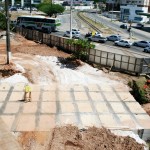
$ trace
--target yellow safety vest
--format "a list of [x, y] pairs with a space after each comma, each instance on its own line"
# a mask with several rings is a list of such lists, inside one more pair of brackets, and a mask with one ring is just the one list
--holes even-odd
[[26, 87], [25, 85], [25, 92], [31, 92], [31, 88], [28, 84]]
[[92, 33], [92, 36], [94, 36], [96, 32], [94, 30]]

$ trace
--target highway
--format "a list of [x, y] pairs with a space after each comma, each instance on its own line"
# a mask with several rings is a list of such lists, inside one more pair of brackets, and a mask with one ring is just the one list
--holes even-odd
[[[138, 47], [134, 46], [131, 46], [131, 48], [126, 48], [115, 46], [114, 47], [114, 42], [108, 41], [104, 44], [97, 43], [93, 43], [96, 45], [96, 49], [100, 49], [101, 50], [113, 52], [129, 56], [137, 57], [141, 58], [146, 57], [150, 57], [150, 54], [143, 52], [143, 48]], [[128, 33], [129, 34], [126, 30], [119, 28], [120, 25], [109, 21], [101, 17], [95, 16], [98, 14], [94, 14], [90, 13], [88, 16], [95, 19], [96, 17], [97, 19], [97, 21], [102, 22], [106, 27], [106, 25], [113, 30], [118, 31], [122, 34], [121, 35], [128, 37]], [[70, 30], [70, 15], [68, 14], [64, 15], [60, 15], [59, 18], [61, 19], [62, 25], [59, 29], [59, 32], [51, 33], [59, 36], [63, 36], [65, 31], [68, 30]], [[73, 20], [72, 27], [74, 28], [78, 28], [78, 24], [74, 18], [73, 16]], [[80, 35], [83, 39], [86, 33]], [[144, 35], [149, 37], [149, 34]], [[79, 29], [82, 30], [82, 29], [83, 28]], [[135, 30], [137, 30], [136, 28]], [[81, 33], [83, 33], [82, 31]]]
[[[120, 25], [124, 23], [120, 22], [116, 21], [118, 22], [111, 22], [111, 21], [110, 17], [109, 19], [103, 16], [97, 14], [89, 13], [88, 12], [87, 16], [93, 19], [94, 20], [95, 20], [114, 30], [122, 32], [124, 34], [129, 35], [128, 31], [124, 29], [122, 29], [121, 30]], [[138, 29], [132, 28], [131, 31], [136, 39], [139, 40], [150, 40], [150, 33], [143, 31], [142, 31]]]

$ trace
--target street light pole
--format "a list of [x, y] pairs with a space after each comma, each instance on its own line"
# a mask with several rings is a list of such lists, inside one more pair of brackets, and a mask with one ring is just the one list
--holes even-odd
[[32, 15], [32, 2], [31, 1], [33, 0], [30, 0], [30, 15]]
[[112, 22], [113, 16], [114, 4], [114, 2], [112, 2], [112, 9], [111, 20]]
[[8, 4], [8, 0], [5, 0], [5, 4], [6, 18], [6, 44], [7, 58], [7, 64], [11, 63], [10, 62], [11, 57], [10, 44], [10, 26], [9, 15]]
[[72, 10], [73, 0], [71, 0], [70, 7], [70, 39], [72, 39]]

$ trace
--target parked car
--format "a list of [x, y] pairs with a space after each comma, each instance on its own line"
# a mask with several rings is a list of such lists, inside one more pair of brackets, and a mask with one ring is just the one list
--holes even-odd
[[16, 7], [12, 7], [8, 10], [11, 11], [17, 11], [17, 8]]
[[138, 23], [136, 24], [136, 28], [141, 29], [144, 27], [144, 24]]
[[143, 52], [145, 52], [150, 53], [150, 46], [146, 47], [145, 47]]
[[92, 35], [92, 33], [86, 33], [85, 36], [85, 38], [91, 37]]
[[103, 43], [105, 43], [107, 40], [108, 39], [99, 35], [96, 35], [89, 37], [88, 40], [91, 41]]
[[134, 42], [133, 44], [134, 46], [145, 47], [143, 48], [150, 46], [150, 41], [136, 41], [138, 42]]
[[16, 26], [17, 22], [16, 20], [12, 20], [11, 19], [10, 24]]
[[128, 28], [126, 24], [122, 24], [121, 26], [120, 24], [120, 28], [125, 29], [127, 29]]
[[117, 41], [121, 40], [121, 36], [119, 35], [110, 35], [112, 36], [108, 36], [107, 39], [107, 40], [112, 41]]
[[[72, 38], [80, 38], [80, 33], [76, 31], [72, 31]], [[70, 31], [66, 31], [63, 36], [66, 37], [70, 37]]]
[[115, 43], [113, 43], [117, 46], [120, 46], [130, 48], [132, 44], [129, 40], [121, 40], [119, 41], [115, 41]]
[[80, 30], [78, 29], [73, 28], [72, 31], [80, 33]]
[[96, 32], [95, 33], [96, 36], [100, 36], [103, 37], [102, 33]]

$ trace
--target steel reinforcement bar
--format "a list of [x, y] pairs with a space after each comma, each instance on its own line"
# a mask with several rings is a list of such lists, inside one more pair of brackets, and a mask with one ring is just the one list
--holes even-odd
[[79, 14], [82, 12], [78, 12], [77, 15], [79, 18], [87, 24], [93, 29], [98, 32], [103, 32], [101, 30], [92, 24], [88, 21], [82, 16]]

